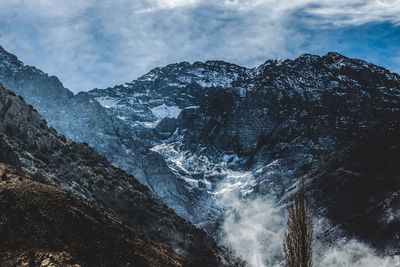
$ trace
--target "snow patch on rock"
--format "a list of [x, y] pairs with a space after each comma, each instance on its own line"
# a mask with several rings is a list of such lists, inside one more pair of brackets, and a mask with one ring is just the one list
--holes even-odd
[[99, 102], [99, 104], [102, 106], [109, 109], [109, 108], [113, 108], [118, 104], [118, 100], [112, 98], [104, 97], [99, 97], [94, 99]]
[[181, 110], [179, 107], [175, 106], [168, 106], [163, 103], [163, 104], [150, 109], [155, 116], [159, 119], [162, 119], [167, 117], [170, 118], [178, 118], [179, 114], [180, 114]]

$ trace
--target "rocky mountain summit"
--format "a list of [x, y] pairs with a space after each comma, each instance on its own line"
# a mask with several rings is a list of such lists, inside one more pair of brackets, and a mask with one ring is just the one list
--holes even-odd
[[[301, 177], [306, 177], [306, 183], [314, 198], [316, 215], [328, 218], [336, 229], [342, 229], [349, 237], [356, 237], [380, 248], [387, 254], [397, 253], [396, 237], [383, 228], [395, 229], [398, 221], [395, 209], [397, 187], [387, 186], [376, 192], [369, 186], [356, 186], [363, 181], [375, 181], [387, 177], [388, 184], [394, 184], [398, 175], [395, 168], [390, 174], [382, 175], [385, 168], [370, 163], [377, 158], [389, 156], [388, 162], [395, 162], [396, 153], [386, 151], [398, 151], [397, 144], [385, 144], [383, 149], [372, 149], [369, 160], [359, 154], [371, 143], [378, 143], [383, 131], [389, 133], [400, 117], [400, 76], [385, 69], [361, 60], [348, 58], [337, 53], [329, 53], [323, 56], [305, 54], [293, 60], [269, 60], [255, 68], [247, 68], [220, 61], [197, 62], [193, 63], [183, 62], [156, 69], [137, 79], [112, 88], [96, 89], [74, 95], [65, 93], [55, 108], [50, 105], [45, 94], [35, 94], [35, 90], [58, 92], [58, 90], [39, 82], [44, 73], [38, 74], [38, 79], [25, 79], [23, 64], [3, 50], [3, 58], [12, 57], [0, 69], [0, 81], [31, 103], [43, 114], [49, 124], [68, 137], [78, 141], [87, 142], [114, 165], [130, 173], [159, 196], [162, 201], [186, 219], [203, 228], [220, 240], [225, 239], [221, 227], [226, 213], [235, 209], [232, 203], [261, 196], [267, 196], [276, 200], [278, 206], [284, 203]], [[360, 201], [368, 198], [368, 205], [352, 205], [350, 209], [335, 209], [335, 205], [351, 197], [346, 185], [359, 192]], [[370, 234], [357, 228], [361, 219], [372, 227], [378, 223], [382, 230]], [[368, 212], [371, 205], [376, 205], [381, 212]], [[356, 167], [342, 160], [350, 161], [354, 156]], [[386, 214], [385, 220], [376, 214]], [[327, 240], [330, 232], [323, 235]], [[373, 242], [379, 237], [380, 243]]]

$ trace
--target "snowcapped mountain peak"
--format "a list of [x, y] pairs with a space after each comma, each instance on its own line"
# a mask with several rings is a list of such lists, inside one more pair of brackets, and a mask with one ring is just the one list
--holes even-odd
[[347, 58], [348, 57], [346, 57], [341, 54], [337, 52], [328, 52], [325, 56], [325, 57], [329, 57], [335, 60], [335, 61]]
[[246, 68], [233, 64], [222, 61], [208, 61], [204, 62], [195, 62], [192, 64], [185, 62], [170, 64], [163, 68], [155, 68], [148, 73], [136, 80], [141, 82], [152, 81], [152, 82], [157, 81], [168, 83], [172, 86], [182, 87], [191, 83], [196, 83], [204, 87], [219, 86], [225, 87], [230, 86], [232, 81], [233, 81], [238, 77], [248, 72]]

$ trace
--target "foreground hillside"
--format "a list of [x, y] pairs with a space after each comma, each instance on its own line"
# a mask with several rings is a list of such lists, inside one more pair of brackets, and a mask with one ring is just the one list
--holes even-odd
[[52, 128], [48, 128], [45, 121], [32, 106], [28, 106], [20, 97], [0, 86], [0, 128], [4, 139], [20, 160], [22, 170], [26, 175], [34, 180], [57, 187], [73, 194], [104, 210], [113, 217], [124, 221], [134, 229], [148, 238], [165, 245], [171, 246], [181, 255], [188, 258], [191, 265], [202, 266], [239, 266], [242, 264], [234, 259], [227, 249], [218, 246], [214, 240], [177, 215], [160, 201], [157, 196], [142, 185], [133, 177], [121, 170], [110, 165], [107, 160], [86, 144], [76, 143], [59, 134]]
[[172, 249], [153, 242], [138, 234], [129, 227], [113, 219], [99, 210], [83, 202], [70, 194], [49, 186], [38, 183], [24, 177], [11, 166], [0, 163], [0, 172], [2, 176], [0, 183], [0, 212], [1, 216], [0, 227], [0, 235], [2, 239], [0, 246], [0, 266], [7, 266], [139, 266], [184, 266], [185, 262], [184, 258], [176, 254]]

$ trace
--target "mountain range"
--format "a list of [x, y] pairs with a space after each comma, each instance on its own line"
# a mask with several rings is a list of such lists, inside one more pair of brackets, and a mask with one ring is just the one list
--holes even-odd
[[[0, 83], [22, 97], [17, 97], [5, 89], [1, 91], [1, 123], [5, 139], [20, 160], [21, 167], [31, 179], [54, 186], [71, 193], [104, 210], [154, 241], [171, 246], [182, 255], [191, 258], [197, 263], [206, 258], [216, 264], [239, 264], [225, 248], [218, 247], [213, 239], [190, 224], [200, 227], [220, 243], [224, 244], [240, 255], [241, 250], [231, 244], [226, 227], [227, 217], [233, 214], [239, 222], [246, 213], [238, 209], [237, 203], [264, 198], [273, 199], [275, 208], [284, 207], [301, 179], [305, 180], [313, 205], [314, 217], [329, 223], [329, 229], [317, 229], [318, 241], [326, 244], [343, 236], [364, 241], [383, 255], [395, 255], [400, 253], [398, 230], [400, 220], [398, 211], [400, 163], [399, 147], [400, 89], [400, 76], [386, 69], [361, 60], [348, 58], [337, 53], [329, 53], [323, 56], [305, 54], [293, 60], [269, 60], [256, 68], [248, 68], [220, 61], [182, 62], [155, 69], [137, 79], [112, 88], [96, 89], [75, 94], [65, 88], [59, 80], [31, 66], [24, 65], [17, 57], [0, 48]], [[206, 257], [201, 256], [202, 247], [207, 247]], [[45, 117], [45, 122], [35, 109]]]

